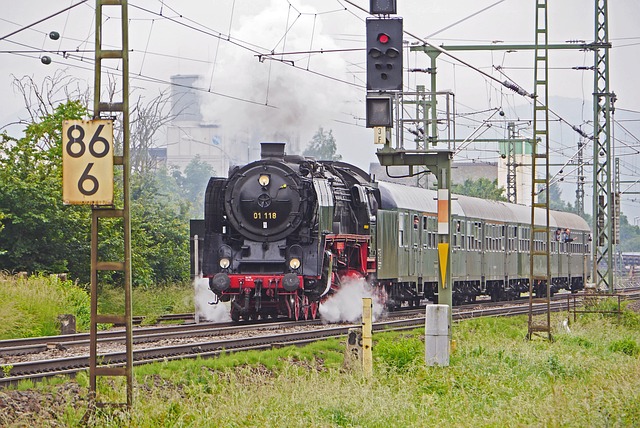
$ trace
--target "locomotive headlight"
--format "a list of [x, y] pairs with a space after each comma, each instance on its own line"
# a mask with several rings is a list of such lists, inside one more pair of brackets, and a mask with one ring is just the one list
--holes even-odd
[[230, 260], [227, 258], [222, 258], [219, 260], [219, 264], [222, 269], [227, 269], [230, 265]]
[[299, 259], [294, 257], [295, 258], [290, 259], [289, 262], [289, 267], [294, 270], [299, 268], [301, 264]]
[[269, 175], [265, 174], [261, 174], [259, 177], [259, 184], [264, 187], [265, 187], [269, 184], [270, 180], [270, 179]]

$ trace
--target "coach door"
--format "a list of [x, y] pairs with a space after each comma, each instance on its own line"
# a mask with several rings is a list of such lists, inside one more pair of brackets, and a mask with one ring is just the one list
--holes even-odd
[[411, 215], [410, 232], [411, 241], [409, 251], [409, 276], [417, 276], [421, 271], [421, 256], [422, 252], [421, 241], [421, 225], [420, 216], [416, 214]]
[[412, 233], [412, 226], [408, 224], [410, 220], [410, 215], [406, 212], [398, 212], [398, 263], [396, 267], [397, 276], [400, 281], [404, 281], [406, 277], [410, 275], [410, 271], [413, 269], [412, 264], [414, 263], [412, 253], [411, 239]]

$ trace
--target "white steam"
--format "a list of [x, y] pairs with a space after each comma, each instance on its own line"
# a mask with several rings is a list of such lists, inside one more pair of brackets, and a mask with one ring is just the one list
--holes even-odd
[[230, 322], [230, 307], [228, 303], [219, 302], [213, 305], [209, 304], [211, 302], [218, 301], [213, 292], [209, 289], [208, 278], [203, 278], [199, 277], [194, 280], [194, 285], [195, 319], [200, 321], [223, 322]]
[[323, 320], [330, 323], [339, 322], [354, 322], [362, 319], [362, 309], [363, 307], [362, 298], [373, 298], [373, 312], [372, 316], [373, 320], [378, 318], [384, 313], [384, 306], [367, 282], [363, 279], [355, 278], [344, 279], [340, 290], [332, 296], [325, 302], [320, 305], [319, 311]]
[[[260, 61], [256, 54], [229, 44], [220, 44], [217, 63], [202, 81], [207, 88], [210, 84], [213, 91], [255, 102], [253, 104], [223, 97], [205, 97], [202, 112], [206, 120], [219, 125], [226, 138], [232, 140], [231, 145], [235, 150], [247, 142], [268, 141], [288, 141], [287, 154], [300, 154], [320, 125], [329, 128], [336, 115], [341, 118], [346, 104], [354, 99], [354, 91], [361, 99], [360, 92], [343, 83], [305, 71], [307, 67], [313, 72], [350, 81], [353, 77], [347, 72], [349, 65], [340, 54], [306, 54], [265, 57]], [[305, 14], [286, 20], [288, 15], [287, 2], [272, 0], [268, 6], [243, 17], [233, 29], [233, 37], [252, 42], [259, 46], [256, 51], [291, 52], [301, 52], [319, 49], [330, 50], [339, 48], [331, 36], [323, 31], [322, 19], [314, 19], [315, 9], [305, 10]]]

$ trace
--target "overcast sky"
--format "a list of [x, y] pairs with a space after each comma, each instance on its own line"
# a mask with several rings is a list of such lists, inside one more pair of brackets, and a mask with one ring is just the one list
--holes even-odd
[[[376, 160], [372, 132], [364, 127], [365, 69], [365, 12], [342, 0], [220, 0], [216, 1], [134, 0], [129, 2], [131, 86], [149, 98], [168, 87], [171, 74], [199, 74], [205, 118], [231, 130], [256, 125], [267, 134], [280, 130], [298, 133], [302, 141], [308, 141], [319, 126], [332, 130], [344, 159], [368, 170], [368, 163]], [[4, 36], [82, 1], [78, 0], [30, 0], [12, 3], [0, 19], [0, 127], [26, 117], [23, 101], [12, 85], [13, 76], [30, 75], [38, 82], [60, 70], [92, 83], [95, 2], [91, 0], [11, 36]], [[437, 45], [517, 43], [533, 44], [535, 0], [398, 0], [398, 16], [404, 17], [404, 30]], [[617, 96], [616, 117], [623, 127], [615, 127], [616, 151], [621, 157], [623, 179], [640, 176], [639, 156], [634, 156], [640, 134], [640, 88], [636, 79], [640, 45], [640, 0], [615, 0], [609, 2], [610, 86]], [[529, 101], [450, 58], [440, 57], [438, 64], [438, 88], [455, 91], [457, 112], [472, 115], [458, 118], [458, 136], [467, 135], [499, 108], [505, 112], [504, 120], [521, 120], [523, 136], [531, 132], [525, 121], [531, 118]], [[572, 70], [572, 66], [593, 66], [593, 53], [575, 50], [550, 52], [552, 109], [574, 125], [588, 129], [592, 114], [593, 72]], [[594, 41], [594, 0], [549, 1], [549, 43], [563, 43], [569, 40]], [[533, 91], [533, 52], [455, 52], [458, 57], [500, 80], [510, 79], [529, 92]], [[566, 161], [574, 154], [579, 136], [567, 126], [560, 126], [552, 137], [558, 164]], [[457, 159], [497, 161], [496, 148], [474, 145]], [[257, 53], [321, 50], [344, 50], [340, 52], [277, 56], [285, 61], [258, 61]], [[105, 43], [113, 41], [119, 24], [117, 8], [106, 8]], [[405, 68], [429, 67], [427, 55], [405, 51]], [[409, 72], [405, 77], [405, 89], [414, 90], [417, 84], [429, 85], [429, 75]], [[640, 207], [630, 188], [623, 207], [632, 223]], [[491, 129], [483, 131], [482, 137], [506, 137], [505, 124], [494, 123]], [[40, 62], [44, 50], [53, 60], [47, 67]], [[62, 37], [55, 42], [46, 36], [51, 31], [58, 31]], [[356, 5], [368, 10], [369, 0], [353, 0]], [[573, 191], [563, 192], [567, 200], [573, 202]], [[409, 45], [418, 41], [411, 36], [404, 35]], [[13, 135], [21, 128], [7, 127]], [[590, 201], [591, 189], [587, 188], [585, 198]]]

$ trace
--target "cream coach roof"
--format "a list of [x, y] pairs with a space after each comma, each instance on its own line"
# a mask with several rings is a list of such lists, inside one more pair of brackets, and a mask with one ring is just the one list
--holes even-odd
[[[531, 213], [531, 208], [527, 206], [489, 200], [461, 195], [452, 195], [451, 207], [452, 215], [461, 216], [486, 220], [513, 223], [530, 223]], [[381, 209], [389, 209], [402, 208], [425, 213], [437, 213], [437, 192], [433, 190], [380, 181], [378, 183], [380, 190], [382, 202]], [[585, 220], [576, 214], [557, 211], [550, 211], [550, 229], [560, 227], [587, 231], [591, 230]], [[540, 225], [544, 219], [544, 210], [536, 207], [536, 218]]]

